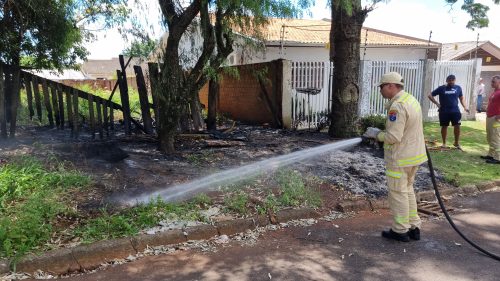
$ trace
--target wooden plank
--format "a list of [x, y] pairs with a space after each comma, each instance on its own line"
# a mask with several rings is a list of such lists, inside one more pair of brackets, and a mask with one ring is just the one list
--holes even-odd
[[39, 84], [38, 77], [34, 76], [32, 76], [34, 98], [35, 102], [35, 106], [37, 115], [40, 122], [42, 121], [42, 110], [40, 93], [39, 88]]
[[47, 84], [47, 80], [43, 78], [40, 78], [42, 82], [42, 87], [44, 100], [44, 104], [47, 111], [47, 115], [50, 127], [54, 127], [54, 123], [53, 116], [52, 108], [50, 100], [50, 97]]
[[89, 95], [88, 98], [89, 119], [89, 123], [91, 134], [92, 139], [95, 139], [95, 129], [94, 110], [94, 106], [93, 95]]
[[102, 99], [98, 97], [96, 97], [96, 102], [97, 120], [97, 127], [99, 131], [99, 135], [100, 139], [103, 139], [103, 134], [102, 117], [102, 113], [101, 109]]
[[143, 121], [144, 129], [147, 134], [153, 134], [152, 118], [151, 117], [148, 98], [148, 94], [142, 69], [140, 66], [134, 65], [134, 69], [136, 76], [140, 102], [141, 110]]
[[114, 109], [112, 105], [110, 108], [109, 106], [110, 112], [110, 119], [109, 117], [110, 123], [110, 129], [113, 130], [114, 130]]
[[26, 73], [23, 74], [25, 75], [23, 75], [26, 87], [27, 101], [28, 105], [29, 115], [30, 120], [32, 120], [34, 115], [33, 100], [33, 96], [31, 80], [31, 76]]
[[64, 129], [65, 118], [64, 111], [64, 106], [63, 91], [61, 85], [57, 85], [58, 102], [58, 106], [60, 119], [60, 125], [59, 127], [61, 130]]
[[20, 100], [20, 71], [19, 67], [15, 67], [17, 68], [12, 68], [12, 82], [11, 95], [10, 114], [11, 114], [9, 119], [10, 121], [10, 136], [11, 138], [15, 137], [17, 118], [18, 107]]
[[78, 97], [78, 91], [77, 89], [73, 89], [72, 93], [73, 111], [73, 136], [76, 138], [80, 137], [79, 136], [79, 113], [78, 102], [79, 104]]
[[57, 95], [56, 84], [51, 82], [49, 86], [50, 87], [51, 95], [52, 107], [54, 111], [55, 123], [57, 128], [59, 128], [60, 124], [60, 119], [59, 108], [57, 99]]
[[151, 91], [153, 102], [153, 107], [155, 119], [156, 126], [158, 126], [159, 122], [159, 103], [157, 94], [158, 80], [159, 79], [158, 64], [154, 63], [148, 63], [150, 82]]
[[105, 132], [106, 132], [106, 136], [110, 137], [109, 136], [109, 132], [108, 115], [108, 110], [109, 102], [107, 100], [103, 100], [103, 124]]
[[128, 93], [128, 89], [126, 81], [127, 80], [123, 78], [123, 75], [121, 71], [117, 69], [117, 75], [119, 82], [120, 94], [122, 106], [123, 115], [123, 119], [125, 132], [126, 136], [131, 134], [130, 121], [131, 116], [130, 111], [130, 107]]
[[[3, 138], [7, 138], [6, 120], [5, 103], [5, 89], [4, 84], [5, 86], [4, 78], [4, 69], [2, 63], [0, 63], [0, 136]], [[6, 78], [8, 76], [6, 75], [5, 75]]]
[[66, 102], [68, 121], [68, 125], [71, 130], [71, 131], [73, 135], [73, 110], [71, 88], [63, 87], [64, 91], [65, 90]]

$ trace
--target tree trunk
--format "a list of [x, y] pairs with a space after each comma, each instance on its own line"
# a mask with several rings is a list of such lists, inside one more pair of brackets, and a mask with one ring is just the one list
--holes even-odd
[[334, 62], [334, 70], [332, 90], [332, 106], [330, 118], [331, 122], [329, 129], [329, 136], [342, 138], [355, 136], [359, 134], [357, 127], [357, 116], [359, 96], [360, 95], [358, 83], [360, 54], [360, 37], [362, 25], [367, 15], [368, 11], [361, 8], [360, 0], [356, 0], [353, 4], [352, 14], [350, 15], [338, 4], [332, 4], [332, 26], [330, 36], [331, 47], [330, 52], [330, 60]]
[[208, 103], [207, 131], [208, 130], [216, 130], [216, 122], [217, 102], [217, 98], [219, 94], [219, 84], [215, 79], [211, 79], [209, 82]]
[[201, 113], [201, 104], [199, 98], [199, 91], [196, 91], [192, 94], [194, 94], [191, 99], [190, 103], [191, 115], [193, 123], [194, 131], [197, 132], [201, 130], [203, 130], [203, 119]]

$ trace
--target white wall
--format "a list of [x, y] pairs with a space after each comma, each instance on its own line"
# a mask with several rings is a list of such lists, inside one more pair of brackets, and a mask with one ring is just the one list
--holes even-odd
[[[285, 47], [281, 53], [279, 46], [267, 46], [265, 52], [254, 55], [249, 59], [245, 60], [244, 64], [251, 63], [256, 63], [275, 60], [280, 58], [292, 61], [329, 61], [329, 50], [326, 48], [321, 46], [309, 47]], [[400, 61], [411, 61], [425, 59], [426, 53], [425, 49], [408, 48], [367, 48], [365, 58], [365, 60], [377, 60]], [[362, 59], [364, 50], [360, 49], [360, 59]], [[242, 50], [237, 50], [235, 52], [237, 57]]]

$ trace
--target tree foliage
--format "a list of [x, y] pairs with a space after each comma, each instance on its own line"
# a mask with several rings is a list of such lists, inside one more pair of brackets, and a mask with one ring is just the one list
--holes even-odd
[[[490, 8], [486, 4], [479, 3], [474, 0], [463, 0], [463, 5], [462, 3], [461, 9], [467, 12], [471, 17], [470, 21], [468, 22], [466, 27], [472, 30], [488, 27], [489, 21], [487, 14]], [[458, 0], [445, 0], [448, 4], [452, 6], [458, 2]], [[491, 0], [495, 4], [500, 4], [500, 0]]]
[[122, 51], [122, 54], [128, 57], [134, 57], [144, 59], [146, 59], [150, 54], [156, 47], [157, 46], [157, 42], [149, 37], [148, 35], [147, 37], [139, 39], [134, 39], [129, 46]]
[[0, 61], [8, 64], [19, 65], [21, 61], [29, 67], [59, 69], [74, 66], [78, 59], [85, 59], [88, 53], [84, 46], [84, 42], [92, 39], [92, 32], [87, 28], [91, 25], [101, 26], [98, 28], [106, 28], [124, 21], [128, 12], [125, 0], [0, 0]]

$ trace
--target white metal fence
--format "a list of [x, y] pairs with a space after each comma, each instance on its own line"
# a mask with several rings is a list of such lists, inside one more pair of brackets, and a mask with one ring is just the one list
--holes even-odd
[[[377, 114], [386, 114], [384, 106], [385, 102], [379, 91], [378, 84], [383, 74], [392, 71], [398, 72], [403, 76], [405, 83], [405, 90], [415, 96], [423, 106], [427, 106], [427, 89], [434, 89], [445, 83], [446, 78], [450, 73], [456, 76], [456, 83], [462, 87], [466, 105], [470, 106], [474, 95], [474, 82], [478, 73], [480, 73], [480, 65], [476, 60], [460, 61], [429, 61], [420, 60], [418, 61], [361, 61], [360, 79], [360, 107], [358, 113], [362, 116]], [[331, 95], [333, 62], [321, 62], [295, 61], [292, 65], [291, 82], [292, 128], [299, 129], [320, 127], [327, 122], [327, 117], [331, 108]], [[422, 112], [429, 112], [425, 119], [432, 119], [438, 116], [436, 105], [431, 104], [428, 109]], [[425, 73], [432, 73], [432, 79], [426, 79]], [[426, 81], [432, 81], [430, 85], [426, 85]], [[426, 67], [433, 71], [426, 71]]]
[[321, 127], [321, 124], [326, 124], [331, 105], [330, 95], [331, 91], [332, 76], [333, 63], [328, 61], [304, 62], [297, 61], [292, 63], [292, 75], [291, 79], [292, 87], [292, 97], [291, 101], [292, 107], [292, 128], [296, 129], [313, 128]]
[[[437, 61], [433, 63], [433, 69], [432, 90], [438, 87], [441, 85], [446, 84], [446, 77], [451, 74], [456, 75], [456, 84], [461, 86], [465, 101], [465, 105], [470, 105], [471, 98], [474, 94], [474, 83], [475, 79], [473, 71], [474, 71], [475, 60], [468, 60], [466, 61]], [[432, 118], [438, 117], [438, 109], [435, 104], [431, 103], [429, 109], [427, 117]], [[463, 112], [463, 108], [460, 106], [461, 111]], [[435, 98], [439, 101], [439, 96]]]
[[424, 61], [369, 61], [363, 65], [365, 65], [365, 71], [371, 72], [370, 81], [360, 81], [363, 83], [369, 82], [369, 85], [365, 85], [364, 89], [369, 89], [368, 92], [363, 92], [362, 95], [368, 95], [368, 108], [363, 111], [362, 115], [385, 114], [385, 110], [384, 105], [387, 100], [386, 100], [381, 96], [378, 84], [381, 79], [382, 75], [388, 72], [397, 72], [401, 74], [405, 82], [405, 91], [413, 94], [421, 103], [423, 90]]

